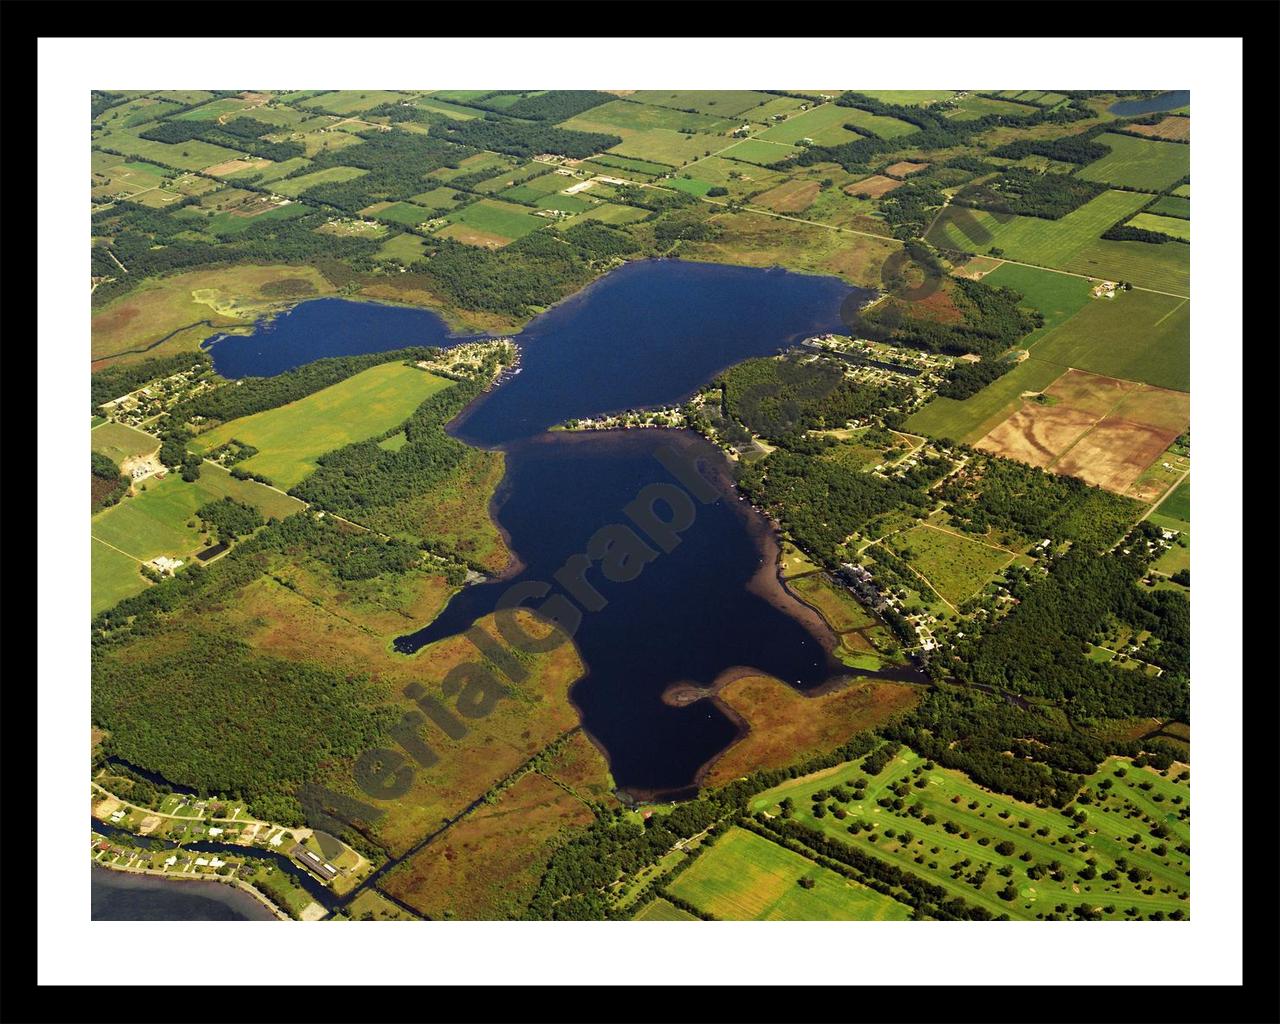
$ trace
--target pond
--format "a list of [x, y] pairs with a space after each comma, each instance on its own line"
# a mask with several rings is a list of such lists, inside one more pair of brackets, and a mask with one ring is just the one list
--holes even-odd
[[1118, 101], [1108, 108], [1109, 112], [1122, 117], [1131, 117], [1177, 109], [1186, 106], [1190, 103], [1190, 90], [1165, 91], [1157, 96], [1140, 99]]

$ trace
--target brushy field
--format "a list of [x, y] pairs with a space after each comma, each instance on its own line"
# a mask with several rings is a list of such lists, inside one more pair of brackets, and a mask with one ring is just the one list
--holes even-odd
[[431, 211], [407, 202], [396, 202], [386, 204], [380, 203], [361, 211], [362, 216], [368, 216], [380, 221], [406, 226], [417, 226], [432, 218]]
[[[724, 834], [669, 886], [670, 892], [722, 920], [780, 920], [803, 921], [834, 920], [907, 920], [911, 913], [907, 906], [849, 880], [807, 858], [746, 830], [734, 828]], [[813, 880], [811, 889], [800, 886], [801, 879]]]
[[387, 363], [371, 368], [295, 402], [222, 424], [198, 436], [191, 448], [205, 453], [233, 439], [258, 448], [260, 453], [241, 463], [242, 467], [271, 479], [276, 486], [286, 490], [307, 477], [315, 468], [318, 457], [339, 447], [380, 434], [405, 420], [425, 399], [451, 385], [451, 381], [399, 363]]
[[369, 171], [358, 168], [335, 166], [281, 181], [273, 187], [275, 192], [294, 199], [309, 189], [322, 184], [350, 181], [365, 175]]
[[926, 525], [920, 525], [894, 538], [891, 546], [915, 568], [945, 600], [956, 606], [981, 590], [989, 579], [1013, 560], [1015, 554]]
[[195, 513], [200, 506], [226, 496], [256, 507], [264, 518], [282, 518], [305, 507], [302, 502], [250, 480], [238, 480], [220, 467], [204, 463], [199, 480], [189, 483], [172, 473], [161, 480], [149, 479], [137, 494], [93, 516], [90, 530], [96, 542], [92, 548], [92, 609], [95, 614], [149, 585], [139, 574], [138, 563], [163, 555], [187, 560], [205, 544]]
[[655, 898], [647, 903], [632, 919], [638, 921], [697, 921], [697, 918], [661, 898]]
[[107, 456], [118, 465], [128, 458], [153, 452], [159, 448], [160, 444], [159, 440], [126, 424], [111, 422], [106, 422], [91, 430], [91, 450]]
[[[1188, 391], [1190, 387], [1189, 343], [1190, 339], [1190, 301], [1162, 294], [1134, 290], [1120, 293], [1113, 299], [1093, 299], [1068, 320], [1038, 342], [1031, 350], [1033, 360], [1086, 370], [1107, 376], [1143, 382], [1159, 387]], [[1160, 248], [1185, 248], [1174, 242]]]
[[818, 610], [834, 632], [840, 633], [875, 625], [876, 620], [848, 591], [829, 582], [823, 573], [814, 574], [789, 581], [788, 587], [799, 595], [806, 602]]
[[818, 696], [807, 696], [773, 677], [754, 675], [736, 679], [721, 690], [717, 697], [748, 725], [748, 732], [709, 765], [705, 785], [720, 786], [759, 768], [784, 767], [809, 755], [832, 749], [860, 730], [875, 728], [915, 708], [924, 691], [911, 685], [861, 679]]
[[[333, 287], [314, 267], [279, 265], [260, 266], [246, 265], [197, 271], [154, 279], [95, 311], [91, 320], [92, 342], [91, 351], [94, 362], [130, 362], [186, 350], [194, 351], [201, 341], [227, 327], [247, 326], [269, 309], [283, 304], [279, 293], [288, 281], [288, 300], [294, 301], [333, 293]], [[164, 344], [148, 347], [167, 337]], [[272, 295], [263, 293], [269, 285]]]
[[[1082, 904], [1111, 921], [1155, 912], [1189, 914], [1189, 855], [1178, 849], [1189, 842], [1189, 780], [1177, 764], [1165, 775], [1120, 759], [1110, 759], [1085, 781], [1088, 802], [1069, 805], [1071, 814], [1084, 813], [1079, 824], [1064, 811], [1034, 806], [983, 789], [959, 772], [940, 768], [904, 748], [878, 775], [868, 778], [858, 761], [777, 787], [752, 799], [748, 810], [778, 814], [784, 797], [794, 800], [796, 821], [929, 880], [969, 903], [1015, 919], [1032, 919], [1055, 912], [1068, 915]], [[828, 795], [815, 803], [813, 793], [839, 787], [847, 794], [857, 779], [866, 779], [865, 797], [843, 803]], [[878, 803], [883, 797], [893, 798], [905, 790], [901, 811]], [[921, 818], [907, 813], [912, 805], [920, 806]], [[856, 821], [863, 830], [850, 831]]]
[[1078, 176], [1087, 180], [1158, 192], [1163, 190], [1188, 174], [1190, 169], [1190, 146], [1177, 143], [1135, 138], [1131, 136], [1105, 133], [1094, 140], [1111, 148], [1110, 154], [1085, 166], [1078, 172]]

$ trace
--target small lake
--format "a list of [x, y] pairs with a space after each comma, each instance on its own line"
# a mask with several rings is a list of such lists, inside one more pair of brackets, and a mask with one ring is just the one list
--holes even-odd
[[[600, 527], [626, 521], [622, 509], [646, 484], [674, 482], [656, 451], [673, 444], [699, 458], [719, 489], [719, 499], [702, 505], [672, 552], [658, 554], [634, 580], [610, 585], [593, 576], [607, 606], [586, 613], [575, 639], [588, 671], [570, 693], [588, 732], [605, 751], [618, 787], [638, 797], [685, 795], [696, 785], [699, 770], [734, 741], [741, 727], [715, 700], [676, 705], [662, 698], [674, 688], [703, 688], [738, 671], [761, 670], [806, 691], [848, 672], [828, 654], [834, 638], [813, 613], [781, 589], [776, 577], [773, 531], [733, 490], [728, 462], [716, 448], [692, 433], [652, 430], [575, 433], [546, 432], [563, 420], [682, 401], [726, 367], [752, 356], [771, 355], [812, 335], [842, 331], [841, 306], [852, 297], [859, 304], [871, 295], [832, 277], [670, 260], [629, 262], [530, 322], [515, 338], [521, 350], [520, 371], [473, 403], [448, 429], [469, 444], [505, 451], [507, 472], [492, 507], [520, 566], [508, 579], [465, 587], [432, 624], [395, 641], [404, 654], [461, 631], [490, 611], [512, 582], [547, 581]], [[218, 371], [229, 376], [272, 374], [319, 357], [456, 341], [433, 313], [334, 299], [307, 301], [248, 337], [229, 337], [210, 348]]]
[[276, 920], [275, 915], [255, 897], [237, 887], [217, 882], [164, 879], [152, 876], [135, 875], [96, 866], [91, 868], [91, 919], [95, 921], [215, 921]]
[[1122, 117], [1131, 117], [1177, 109], [1190, 104], [1190, 90], [1179, 90], [1165, 92], [1153, 97], [1141, 99], [1117, 101], [1108, 108], [1109, 112]]

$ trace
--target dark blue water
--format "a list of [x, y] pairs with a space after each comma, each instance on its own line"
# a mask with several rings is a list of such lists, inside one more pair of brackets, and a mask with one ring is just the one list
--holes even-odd
[[448, 345], [452, 339], [444, 321], [432, 311], [331, 298], [306, 301], [290, 310], [257, 323], [249, 335], [217, 335], [205, 343], [218, 373], [225, 377], [272, 376], [320, 358], [372, 353], [419, 345]]
[[1119, 101], [1109, 106], [1109, 112], [1124, 117], [1130, 117], [1176, 109], [1188, 105], [1190, 101], [1190, 92], [1186, 90], [1164, 92], [1148, 99]]
[[163, 879], [151, 876], [132, 875], [94, 866], [91, 877], [91, 919], [95, 921], [219, 921], [276, 920], [275, 915], [252, 895], [232, 886], [214, 882]]
[[[733, 741], [739, 727], [714, 701], [702, 700], [679, 707], [662, 699], [671, 688], [707, 686], [731, 669], [756, 669], [808, 690], [844, 670], [829, 657], [830, 634], [777, 584], [769, 525], [737, 499], [719, 450], [691, 435], [655, 430], [580, 434], [544, 433], [566, 419], [680, 401], [734, 362], [788, 348], [808, 336], [841, 329], [841, 303], [868, 297], [837, 279], [758, 269], [664, 260], [629, 263], [532, 321], [516, 338], [521, 350], [521, 371], [475, 402], [449, 429], [468, 444], [505, 449], [508, 469], [494, 511], [522, 568], [508, 580], [468, 587], [427, 627], [396, 642], [405, 653], [462, 631], [491, 610], [510, 584], [552, 578], [601, 526], [625, 521], [622, 508], [648, 483], [674, 480], [654, 455], [659, 446], [674, 443], [697, 452], [719, 487], [719, 500], [699, 506], [672, 553], [660, 553], [634, 580], [611, 584], [590, 573], [607, 605], [586, 613], [575, 637], [588, 671], [570, 693], [587, 730], [606, 752], [618, 787], [639, 795], [682, 793], [696, 782], [698, 770]], [[260, 337], [229, 338], [212, 346], [215, 365], [223, 375], [269, 374], [322, 356], [448, 342], [441, 323], [429, 314], [339, 300], [318, 300], [275, 320]]]

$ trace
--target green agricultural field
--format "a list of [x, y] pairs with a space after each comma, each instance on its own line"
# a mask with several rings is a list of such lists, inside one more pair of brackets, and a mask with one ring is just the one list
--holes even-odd
[[[1189, 842], [1189, 785], [1172, 769], [1167, 777], [1120, 759], [1110, 759], [1084, 782], [1089, 802], [1069, 805], [1072, 814], [1082, 811], [1086, 818], [1079, 824], [1060, 809], [1036, 807], [984, 789], [959, 772], [936, 767], [905, 747], [879, 774], [869, 779], [856, 762], [790, 782], [757, 796], [749, 803], [748, 812], [780, 813], [780, 800], [792, 798], [795, 821], [922, 877], [971, 904], [1014, 919], [1033, 919], [1055, 913], [1070, 917], [1081, 903], [1107, 921], [1174, 913], [1189, 915], [1189, 857], [1177, 848]], [[849, 795], [858, 779], [866, 779], [865, 797], [843, 803], [829, 795], [815, 804], [812, 794], [837, 787]], [[880, 798], [900, 794], [904, 804], [901, 810], [879, 806]], [[855, 834], [849, 830], [855, 822], [865, 826]], [[908, 812], [918, 806], [920, 818]]]
[[387, 204], [377, 204], [361, 212], [363, 216], [368, 216], [380, 221], [407, 226], [415, 226], [423, 223], [432, 218], [431, 211], [408, 202], [398, 202]]
[[1036, 106], [1013, 102], [971, 94], [959, 102], [958, 106], [946, 116], [958, 121], [972, 120], [991, 114], [1016, 117], [1025, 116], [1036, 111]]
[[482, 152], [462, 160], [456, 168], [439, 168], [431, 173], [430, 178], [436, 181], [446, 183], [456, 178], [478, 173], [483, 170], [492, 170], [495, 174], [502, 169], [511, 169], [514, 165], [513, 158], [489, 152]]
[[520, 203], [536, 202], [544, 197], [560, 191], [574, 184], [575, 179], [564, 175], [551, 172], [524, 182], [500, 193], [499, 198], [513, 202]]
[[251, 480], [238, 480], [221, 467], [204, 462], [199, 479], [189, 483], [173, 472], [160, 481], [152, 477], [139, 485], [138, 493], [91, 517], [92, 550], [92, 607], [94, 613], [112, 606], [124, 597], [141, 591], [147, 585], [139, 571], [139, 563], [163, 555], [188, 561], [205, 544], [202, 531], [188, 526], [200, 506], [226, 496], [256, 507], [264, 518], [282, 518], [304, 508], [303, 502]]
[[1165, 216], [1178, 217], [1189, 220], [1191, 216], [1191, 208], [1190, 199], [1177, 194], [1160, 197], [1146, 212]]
[[648, 902], [632, 919], [638, 921], [697, 921], [697, 918], [667, 901], [659, 897]]
[[250, 216], [242, 216], [235, 212], [223, 212], [209, 219], [202, 229], [204, 233], [222, 237], [239, 234], [257, 224], [271, 221], [288, 220], [306, 215], [309, 211], [302, 203], [278, 206]]
[[927, 579], [937, 593], [953, 605], [958, 605], [981, 590], [994, 574], [1008, 565], [1014, 559], [1015, 554], [926, 525], [920, 525], [892, 539], [891, 547], [906, 559], [913, 568]]
[[1078, 172], [1078, 176], [1087, 180], [1153, 191], [1162, 191], [1190, 173], [1190, 146], [1172, 142], [1137, 138], [1132, 136], [1104, 133], [1094, 140], [1111, 148], [1111, 154], [1085, 166]]
[[489, 235], [498, 236], [509, 241], [522, 237], [547, 223], [545, 219], [532, 215], [527, 208], [493, 199], [485, 199], [464, 207], [448, 216], [450, 224], [463, 225]]
[[336, 166], [280, 181], [274, 187], [274, 191], [288, 197], [295, 198], [311, 188], [323, 184], [349, 181], [364, 176], [369, 171], [358, 168]]
[[1028, 347], [1076, 313], [1090, 301], [1091, 283], [1083, 278], [1023, 265], [1004, 263], [986, 275], [982, 280], [991, 286], [1011, 288], [1024, 296], [1021, 305], [1041, 311], [1045, 318], [1045, 324], [1020, 341], [1019, 347]]
[[700, 113], [694, 113], [620, 99], [590, 109], [562, 123], [563, 127], [572, 130], [610, 133], [627, 138], [634, 134], [660, 129], [674, 131], [688, 129], [700, 134], [717, 135], [736, 125], [724, 116], [710, 116]]
[[1044, 362], [1183, 391], [1190, 390], [1189, 340], [1190, 336], [1190, 301], [1159, 293], [1136, 291], [1118, 293], [1114, 299], [1093, 299], [1076, 314], [1033, 346], [1032, 360]]
[[[1189, 284], [1189, 254], [1185, 246], [1101, 240], [1102, 232], [1137, 212], [1150, 198], [1140, 193], [1112, 190], [1104, 193], [1056, 221], [971, 210], [944, 209], [928, 233], [927, 240], [940, 248], [985, 254], [994, 246], [1008, 259], [1111, 280], [1127, 280], [1138, 286], [1187, 295]], [[981, 235], [960, 225], [970, 223], [970, 216], [980, 229]]]
[[288, 160], [272, 164], [262, 169], [248, 168], [225, 176], [232, 181], [238, 178], [253, 178], [260, 184], [265, 184], [283, 179], [310, 166], [312, 162], [304, 157], [296, 157]]
[[657, 128], [631, 133], [618, 145], [607, 152], [678, 167], [703, 157], [708, 149], [714, 152], [725, 145], [725, 140], [702, 134], [690, 135], [667, 129]]
[[457, 189], [441, 186], [411, 197], [411, 201], [419, 206], [432, 210], [447, 210], [456, 207], [460, 201], [454, 198], [458, 193]]
[[722, 157], [762, 166], [767, 166], [797, 153], [794, 145], [768, 141], [758, 138], [742, 140], [722, 152]]
[[[673, 894], [722, 920], [906, 920], [910, 915], [909, 907], [858, 884], [817, 863], [744, 829], [733, 828], [723, 835], [668, 887]], [[813, 879], [812, 889], [800, 886], [800, 879]]]
[[648, 211], [639, 208], [607, 203], [601, 203], [590, 210], [562, 223], [567, 227], [571, 227], [584, 220], [594, 220], [612, 224], [619, 224], [632, 223], [642, 220], [648, 215]]
[[129, 156], [184, 170], [197, 170], [234, 159], [242, 154], [236, 151], [198, 140], [175, 144], [168, 144], [139, 138], [134, 131], [113, 131], [105, 137], [96, 137], [99, 143]]
[[160, 441], [151, 435], [122, 423], [104, 422], [91, 430], [91, 450], [107, 456], [119, 466], [125, 459], [135, 456], [147, 454], [157, 451], [160, 446]]
[[1173, 190], [1171, 194], [1176, 197], [1191, 198], [1190, 184], [1188, 183], [1179, 186]]
[[916, 433], [973, 444], [1020, 407], [1020, 396], [1023, 391], [1042, 391], [1063, 373], [1062, 367], [1028, 358], [1012, 370], [964, 401], [937, 396], [907, 419], [903, 429]]
[[224, 115], [243, 111], [252, 105], [242, 98], [231, 97], [212, 101], [177, 115], [172, 119], [179, 120], [212, 121]]
[[709, 190], [713, 187], [713, 183], [690, 177], [679, 176], [664, 183], [670, 187], [698, 197], [706, 196]]
[[890, 117], [873, 114], [858, 108], [841, 108], [847, 115], [840, 124], [850, 123], [871, 131], [881, 138], [893, 139], [919, 131], [916, 125]]
[[94, 120], [95, 124], [106, 126], [110, 129], [127, 128], [148, 123], [162, 117], [171, 112], [180, 109], [181, 103], [142, 97], [112, 107], [99, 114]]
[[484, 115], [482, 111], [429, 97], [419, 97], [413, 101], [413, 105], [418, 108], [441, 114], [456, 120], [470, 120]]
[[363, 91], [339, 91], [331, 92], [300, 102], [299, 106], [312, 110], [321, 110], [342, 115], [348, 115], [367, 110], [385, 103], [397, 103], [408, 98], [404, 93], [374, 90]]
[[619, 156], [614, 154], [602, 154], [589, 161], [593, 165], [618, 170], [655, 176], [660, 176], [670, 171], [670, 166], [640, 159]]
[[[855, 108], [839, 106], [833, 103], [827, 103], [794, 115], [764, 131], [757, 138], [765, 141], [792, 145], [804, 138], [810, 138], [817, 145], [836, 145], [856, 139], [860, 136], [843, 128], [842, 124], [854, 122]], [[903, 123], [886, 118], [875, 118], [897, 124]], [[869, 118], [873, 115], [862, 113], [863, 117]]]
[[380, 258], [395, 259], [407, 264], [417, 261], [424, 255], [426, 243], [425, 239], [406, 233], [392, 237], [383, 245], [376, 255]]
[[259, 449], [259, 453], [239, 465], [272, 480], [278, 488], [289, 489], [314, 471], [319, 456], [348, 444], [378, 435], [405, 420], [426, 398], [450, 385], [450, 381], [399, 363], [388, 363], [374, 367], [295, 402], [223, 424], [199, 436], [191, 448], [206, 452], [234, 438]]
[[578, 214], [591, 209], [596, 204], [578, 195], [565, 195], [557, 193], [541, 197], [535, 204], [539, 209], [550, 209], [559, 210], [569, 214]]
[[1190, 478], [1189, 476], [1166, 496], [1158, 507], [1159, 514], [1190, 524], [1191, 520], [1190, 493]]
[[747, 90], [640, 90], [627, 97], [632, 101], [684, 110], [693, 110], [717, 117], [734, 117], [753, 113], [754, 109], [772, 101], [776, 98], [766, 93]]
[[1170, 216], [1162, 216], [1152, 212], [1143, 212], [1128, 220], [1127, 225], [1135, 228], [1163, 233], [1174, 238], [1190, 241], [1191, 235], [1191, 225], [1189, 219]]
[[900, 105], [926, 105], [952, 98], [955, 92], [951, 90], [864, 90], [860, 89], [855, 91], [880, 100], [885, 103]]

